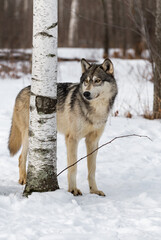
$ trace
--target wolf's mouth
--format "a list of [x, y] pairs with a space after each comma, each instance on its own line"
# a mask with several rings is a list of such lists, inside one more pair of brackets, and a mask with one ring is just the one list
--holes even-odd
[[97, 99], [100, 95], [101, 94], [97, 94], [93, 99], [92, 97], [93, 100]]
[[93, 99], [91, 96], [84, 96], [86, 100], [89, 100], [90, 101], [95, 99], [99, 97], [100, 95], [101, 94], [97, 94]]
[[98, 98], [100, 95], [101, 94], [96, 94], [98, 95], [94, 98]]

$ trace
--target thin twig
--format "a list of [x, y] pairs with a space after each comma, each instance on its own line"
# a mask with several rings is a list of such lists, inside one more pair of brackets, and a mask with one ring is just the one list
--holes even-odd
[[70, 165], [57, 174], [57, 177], [65, 171], [70, 168], [77, 164], [77, 163], [91, 155], [97, 151], [101, 148], [109, 144], [110, 144], [117, 139], [131, 137], [135, 137], [146, 138], [150, 140], [151, 142], [152, 140], [150, 137], [142, 135], [134, 134], [130, 134], [128, 135], [124, 135], [116, 137], [111, 140], [110, 141], [103, 144], [87, 155], [81, 158], [71, 165]]

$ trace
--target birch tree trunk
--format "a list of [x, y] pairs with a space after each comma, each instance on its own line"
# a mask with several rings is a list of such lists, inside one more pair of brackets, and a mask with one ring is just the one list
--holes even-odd
[[71, 7], [71, 14], [70, 19], [69, 26], [68, 41], [69, 47], [77, 46], [78, 44], [78, 16], [77, 16], [79, 8], [79, 0], [72, 0]]
[[56, 109], [57, 87], [57, 0], [34, 0], [33, 15], [33, 56], [31, 93], [30, 102], [30, 114], [29, 137], [29, 147], [27, 181], [24, 192], [26, 196], [34, 192], [54, 191], [54, 190], [58, 189], [56, 162], [56, 145], [57, 141], [56, 122]]
[[156, 3], [156, 28], [155, 32], [156, 36], [156, 42], [157, 50], [155, 56], [155, 67], [154, 84], [154, 95], [153, 112], [154, 118], [161, 118], [161, 0], [157, 0]]

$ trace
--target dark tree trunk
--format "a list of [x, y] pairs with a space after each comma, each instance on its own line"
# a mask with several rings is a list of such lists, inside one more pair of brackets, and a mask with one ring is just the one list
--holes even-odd
[[78, 25], [79, 17], [78, 19], [79, 5], [79, 0], [72, 0], [71, 7], [71, 14], [70, 19], [69, 26], [68, 41], [69, 47], [78, 47]]
[[123, 53], [123, 57], [126, 57], [127, 41], [127, 37], [126, 28], [126, 19], [125, 14], [126, 10], [125, 6], [126, 8], [124, 1], [122, 4], [121, 10], [120, 8], [122, 23], [122, 27], [125, 28], [124, 31], [122, 29], [122, 39]]
[[104, 49], [104, 53], [103, 57], [105, 58], [108, 57], [109, 53], [108, 50], [109, 52], [109, 38], [108, 29], [109, 29], [108, 25], [107, 10], [107, 4], [106, 0], [102, 0], [103, 13], [104, 25], [104, 40], [103, 45]]
[[156, 42], [157, 50], [155, 56], [155, 67], [154, 84], [154, 99], [153, 110], [154, 118], [158, 118], [161, 119], [161, 0], [157, 0], [156, 3], [156, 32], [155, 30], [156, 38]]

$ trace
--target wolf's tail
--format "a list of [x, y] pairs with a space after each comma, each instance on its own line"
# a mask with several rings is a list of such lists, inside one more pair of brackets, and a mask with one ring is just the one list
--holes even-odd
[[21, 146], [22, 142], [21, 132], [20, 131], [18, 127], [17, 128], [15, 121], [14, 123], [14, 119], [12, 119], [12, 123], [10, 131], [9, 139], [8, 144], [8, 148], [10, 152], [10, 155], [13, 156], [17, 153]]

